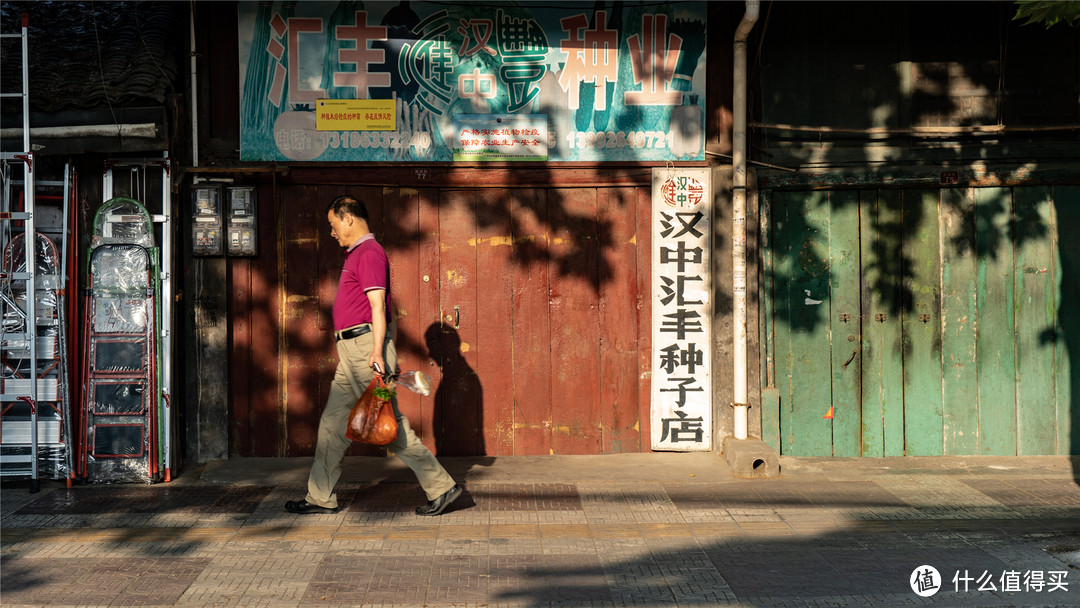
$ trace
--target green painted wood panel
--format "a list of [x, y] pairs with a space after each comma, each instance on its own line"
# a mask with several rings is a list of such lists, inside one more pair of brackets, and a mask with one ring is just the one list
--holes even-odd
[[1057, 298], [1056, 349], [1056, 372], [1057, 442], [1056, 453], [1080, 455], [1080, 237], [1080, 187], [1076, 186], [1054, 187], [1053, 194], [1052, 235], [1055, 247], [1055, 282]]
[[856, 190], [830, 192], [829, 274], [831, 354], [832, 374], [832, 456], [853, 457], [861, 455], [861, 413], [860, 392], [861, 372], [859, 275], [860, 271], [859, 218], [859, 196]]
[[760, 223], [761, 227], [762, 276], [761, 287], [763, 296], [762, 301], [764, 312], [760, 318], [761, 334], [762, 338], [759, 342], [761, 351], [761, 377], [763, 387], [761, 403], [762, 427], [762, 440], [776, 452], [780, 454], [780, 401], [778, 397], [779, 391], [776, 387], [776, 344], [774, 328], [774, 303], [776, 295], [773, 266], [775, 237], [774, 230], [773, 193], [769, 191], [763, 191], [761, 197]]
[[902, 204], [900, 191], [886, 190], [879, 191], [860, 191], [860, 209], [862, 272], [861, 286], [863, 339], [862, 356], [862, 427], [863, 455], [868, 456], [901, 456], [904, 449], [903, 426], [903, 394], [900, 285], [901, 265]]
[[941, 273], [939, 218], [939, 190], [908, 190], [904, 192], [903, 227], [903, 249], [904, 265], [902, 294], [903, 300], [903, 330], [904, 426], [906, 455], [941, 455], [943, 451], [941, 297], [940, 285]]
[[978, 452], [978, 423], [976, 337], [976, 305], [975, 301], [977, 265], [975, 251], [975, 196], [972, 188], [954, 188], [941, 191], [942, 318], [943, 384], [943, 435], [944, 455], [970, 455]]
[[1014, 226], [1013, 230], [1015, 303], [1016, 375], [1016, 404], [1018, 415], [1018, 455], [1051, 454], [1055, 453], [1056, 431], [1055, 341], [1051, 338], [1055, 322], [1054, 265], [1049, 234], [1050, 226], [1051, 192], [1049, 187], [1026, 187], [1014, 189]]
[[978, 363], [979, 455], [1015, 455], [1017, 446], [1014, 317], [1013, 255], [1010, 236], [1010, 222], [1012, 213], [1011, 194], [1009, 188], [978, 188], [976, 192], [976, 251], [978, 258], [976, 301], [978, 322], [976, 335]]
[[[1080, 356], [1080, 231], [1080, 186], [973, 188], [774, 193], [772, 243], [765, 243], [766, 335], [771, 327], [781, 405], [764, 414], [763, 430], [785, 454], [805, 456], [827, 454], [831, 426], [831, 453], [836, 456], [957, 455], [1067, 454], [1080, 452], [1080, 371], [1071, 364]], [[859, 399], [860, 417], [849, 417], [851, 398]], [[831, 405], [835, 415], [831, 421], [820, 419]], [[861, 372], [861, 384], [850, 377]]]
[[773, 206], [774, 262], [773, 266], [774, 350], [774, 381], [780, 397], [777, 419], [778, 453], [788, 454], [791, 447], [787, 434], [791, 426], [791, 405], [793, 390], [793, 363], [791, 347], [791, 326], [788, 318], [789, 288], [790, 279], [796, 266], [792, 236], [796, 231], [788, 216], [793, 214], [798, 217], [802, 193], [779, 192], [774, 195]]
[[778, 303], [777, 328], [778, 356], [780, 350], [781, 334], [786, 334], [786, 347], [783, 358], [784, 378], [781, 374], [779, 360], [777, 382], [781, 389], [781, 453], [797, 456], [831, 456], [831, 425], [822, 417], [831, 406], [831, 391], [829, 382], [830, 354], [828, 316], [828, 223], [829, 213], [827, 192], [806, 193], [785, 193], [777, 197], [777, 204], [784, 209], [777, 214], [778, 249], [782, 250], [783, 264], [777, 264], [777, 286], [784, 299]]

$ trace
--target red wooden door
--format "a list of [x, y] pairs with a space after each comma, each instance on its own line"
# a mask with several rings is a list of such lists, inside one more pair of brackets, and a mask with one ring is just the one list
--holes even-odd
[[[426, 444], [440, 455], [482, 455], [602, 454], [648, 450], [649, 429], [649, 193], [647, 187], [505, 188], [429, 188], [302, 186], [283, 187], [287, 220], [256, 261], [234, 262], [233, 277], [246, 282], [242, 300], [234, 296], [234, 353], [249, 352], [247, 360], [234, 363], [233, 378], [258, 367], [279, 389], [260, 381], [234, 387], [235, 451], [242, 455], [310, 455], [318, 419], [335, 364], [330, 314], [343, 252], [329, 236], [322, 203], [345, 191], [361, 197], [369, 207], [371, 226], [390, 257], [400, 369], [425, 371], [432, 378], [432, 395], [424, 397], [399, 389], [399, 406]], [[356, 445], [353, 454], [378, 454], [382, 449]], [[265, 351], [278, 352], [280, 364], [268, 366]], [[266, 301], [268, 315], [250, 309]], [[260, 283], [260, 272], [276, 277]], [[304, 201], [304, 209], [293, 208], [293, 201]], [[279, 326], [266, 322], [276, 316]]]

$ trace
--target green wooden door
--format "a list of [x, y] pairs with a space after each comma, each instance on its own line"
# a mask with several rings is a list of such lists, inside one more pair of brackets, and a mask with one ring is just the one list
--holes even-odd
[[765, 215], [770, 238], [765, 239], [766, 359], [774, 363], [773, 383], [780, 393], [780, 408], [763, 412], [763, 438], [782, 453], [799, 456], [884, 456], [962, 454], [1066, 454], [1080, 451], [1075, 399], [1079, 373], [1069, 364], [1079, 356], [1078, 239], [1061, 237], [1080, 229], [1080, 187], [1021, 187], [791, 192], [769, 192]]

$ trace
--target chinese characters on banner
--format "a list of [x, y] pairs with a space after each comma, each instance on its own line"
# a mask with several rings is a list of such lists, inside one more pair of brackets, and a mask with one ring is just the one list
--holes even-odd
[[453, 157], [455, 161], [485, 160], [514, 161], [547, 159], [547, 123], [545, 115], [526, 115], [522, 116], [483, 114], [459, 114], [454, 117], [454, 128]]
[[[456, 115], [485, 114], [543, 117], [547, 122], [545, 148], [548, 161], [697, 160], [704, 159], [705, 2], [581, 2], [570, 0], [552, 5], [503, 2], [470, 3], [412, 2], [238, 2], [242, 161], [451, 161], [457, 137], [453, 122]], [[394, 104], [395, 128], [363, 130], [351, 125], [329, 130], [316, 129], [316, 105], [319, 100], [386, 100]]]
[[710, 378], [711, 358], [710, 245], [711, 241], [710, 186], [708, 169], [655, 168], [652, 177], [652, 338], [651, 447], [655, 450], [694, 451], [711, 449], [711, 401]]

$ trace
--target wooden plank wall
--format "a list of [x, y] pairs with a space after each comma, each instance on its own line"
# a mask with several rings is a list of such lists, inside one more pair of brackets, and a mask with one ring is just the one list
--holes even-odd
[[941, 253], [939, 215], [939, 189], [929, 190], [908, 190], [904, 192], [903, 242], [901, 248], [905, 266], [902, 271], [904, 304], [901, 308], [902, 315], [904, 398], [904, 422], [905, 454], [910, 455], [943, 455], [943, 422], [941, 308]]
[[[764, 421], [765, 435], [774, 438], [783, 453], [795, 455], [875, 456], [984, 454], [989, 455], [1070, 454], [1080, 452], [1076, 396], [1080, 372], [1073, 364], [1080, 349], [1077, 260], [1080, 256], [1074, 235], [1080, 226], [1080, 186], [1004, 186], [975, 188], [772, 192], [773, 258], [769, 280], [780, 408]], [[845, 411], [852, 395], [861, 396], [861, 446], [849, 443]], [[831, 408], [835, 411], [831, 429], [806, 412]], [[848, 360], [862, 372], [854, 385], [846, 374]], [[848, 326], [839, 318], [859, 297]], [[861, 249], [858, 261], [848, 258], [851, 248]], [[822, 281], [828, 283], [829, 293], [815, 291]], [[854, 352], [846, 337], [859, 335]], [[821, 299], [827, 308], [809, 305]]]
[[978, 390], [977, 373], [975, 278], [976, 274], [975, 227], [975, 202], [973, 189], [957, 189], [943, 190], [941, 200], [940, 219], [942, 274], [942, 311], [943, 395], [948, 396], [943, 402], [943, 452], [947, 455], [967, 455], [976, 453], [978, 442], [978, 411], [975, 396]]
[[1051, 191], [1048, 186], [1016, 189], [1014, 197], [1014, 215], [1013, 240], [1015, 256], [1014, 270], [1016, 362], [1017, 454], [1055, 454], [1056, 433], [1054, 426], [1045, 424], [1049, 420], [1056, 420], [1055, 387], [1055, 341], [1046, 339], [1047, 330], [1055, 325], [1054, 265], [1050, 234], [1051, 228]]

